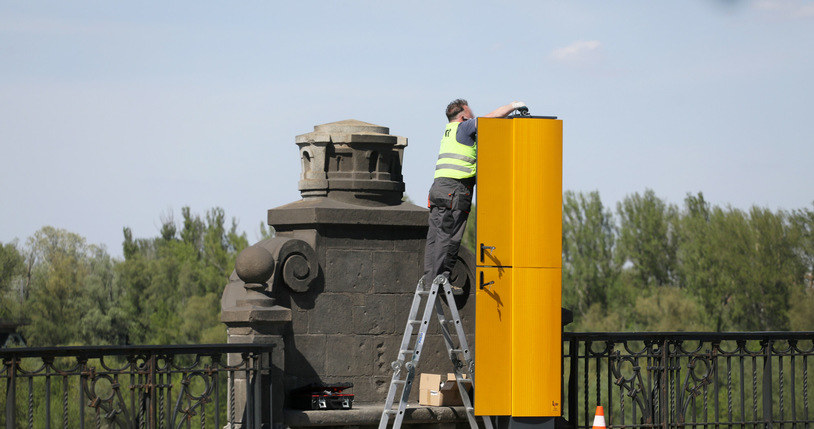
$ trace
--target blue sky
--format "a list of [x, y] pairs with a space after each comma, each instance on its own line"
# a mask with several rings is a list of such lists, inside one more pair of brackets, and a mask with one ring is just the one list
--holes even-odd
[[780, 210], [810, 207], [814, 198], [814, 120], [810, 119], [814, 89], [814, 2], [782, 0], [744, 1], [686, 0], [682, 1], [522, 1], [190, 2], [65, 2], [3, 1], [0, 11], [0, 242], [25, 239], [45, 224], [67, 229], [121, 256], [122, 226], [130, 226], [137, 237], [156, 237], [163, 216], [173, 213], [178, 221], [183, 205], [198, 213], [219, 205], [255, 241], [267, 210], [298, 199], [299, 162], [294, 136], [312, 131], [314, 125], [352, 118], [389, 127], [392, 134], [408, 137], [404, 169], [407, 195], [422, 202], [430, 185], [447, 102], [466, 97], [477, 115], [517, 99], [526, 102], [534, 115], [557, 115], [564, 120], [564, 188], [577, 191], [597, 191], [611, 208], [626, 195], [648, 189], [678, 205], [687, 193], [702, 191], [711, 203], [747, 209], [754, 204]]

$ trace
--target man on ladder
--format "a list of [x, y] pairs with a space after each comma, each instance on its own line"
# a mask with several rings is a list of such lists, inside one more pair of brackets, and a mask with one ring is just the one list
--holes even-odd
[[[438, 298], [438, 292], [445, 294], [447, 303], [454, 303], [452, 290], [448, 279], [456, 260], [471, 205], [473, 191], [476, 179], [477, 143], [477, 121], [466, 100], [456, 99], [447, 106], [446, 115], [449, 121], [441, 141], [440, 152], [436, 166], [435, 180], [430, 190], [428, 201], [430, 212], [429, 227], [425, 252], [425, 271], [417, 286], [397, 359], [391, 365], [394, 371], [378, 429], [386, 429], [391, 415], [395, 416], [393, 429], [399, 429], [401, 425], [432, 312], [436, 312], [464, 405], [471, 429], [477, 429], [473, 408], [463, 382], [472, 382], [472, 372], [474, 365], [456, 306], [448, 305], [452, 320], [448, 320]], [[523, 102], [514, 102], [494, 110], [484, 117], [505, 117], [515, 110], [527, 108]], [[402, 389], [398, 408], [392, 409], [399, 385]], [[450, 323], [454, 328], [458, 340], [456, 345], [449, 328]], [[484, 418], [485, 428], [492, 429], [492, 424], [488, 418]], [[423, 317], [418, 318], [419, 309], [424, 306]], [[413, 332], [415, 327], [419, 328], [414, 339]], [[467, 381], [463, 377], [467, 372], [470, 376]]]
[[[446, 115], [449, 121], [441, 140], [440, 151], [436, 166], [434, 180], [429, 192], [428, 205], [430, 209], [429, 226], [425, 249], [424, 278], [429, 282], [440, 274], [448, 278], [455, 263], [470, 210], [476, 177], [477, 145], [477, 119], [472, 112], [466, 100], [456, 99], [447, 106]], [[523, 102], [514, 102], [496, 109], [483, 117], [504, 118], [515, 110], [527, 107]]]

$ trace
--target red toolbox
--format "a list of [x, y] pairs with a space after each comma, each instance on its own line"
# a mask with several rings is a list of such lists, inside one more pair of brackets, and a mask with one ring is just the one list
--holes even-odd
[[343, 393], [345, 390], [353, 387], [353, 383], [319, 384], [315, 383], [292, 390], [291, 394], [292, 404], [293, 408], [305, 410], [334, 409], [351, 409], [353, 404], [354, 394], [350, 393]]

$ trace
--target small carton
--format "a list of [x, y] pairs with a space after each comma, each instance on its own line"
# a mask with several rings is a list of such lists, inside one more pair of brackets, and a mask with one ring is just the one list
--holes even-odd
[[430, 406], [445, 406], [462, 405], [462, 400], [455, 379], [455, 373], [448, 373], [445, 378], [440, 374], [434, 374], [422, 373], [420, 378], [419, 389], [419, 405]]

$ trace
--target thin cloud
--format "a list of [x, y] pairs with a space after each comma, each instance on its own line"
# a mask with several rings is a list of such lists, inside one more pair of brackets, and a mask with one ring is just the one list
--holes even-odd
[[758, 0], [753, 3], [753, 7], [761, 11], [784, 15], [784, 16], [794, 18], [810, 18], [814, 17], [814, 5], [810, 2], [802, 2], [790, 0]]
[[550, 56], [552, 59], [558, 62], [574, 64], [582, 64], [595, 62], [599, 60], [600, 56], [600, 52], [602, 45], [599, 41], [593, 40], [589, 41], [576, 41], [567, 46], [559, 48], [553, 50]]
[[19, 16], [0, 17], [0, 34], [19, 35], [71, 36], [75, 35], [86, 36], [107, 36], [120, 33], [139, 34], [148, 31], [156, 31], [160, 28], [150, 28], [123, 22], [108, 21], [86, 22], [73, 21], [65, 19], [59, 19]]

